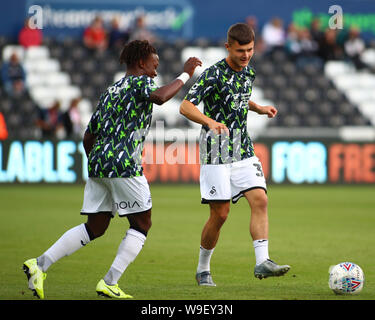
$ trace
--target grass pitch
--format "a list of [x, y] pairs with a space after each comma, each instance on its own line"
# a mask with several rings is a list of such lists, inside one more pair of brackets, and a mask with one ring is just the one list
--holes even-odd
[[[211, 261], [211, 269], [217, 288], [198, 287], [194, 279], [198, 255], [201, 230], [208, 216], [208, 206], [200, 204], [199, 185], [151, 185], [153, 201], [153, 224], [143, 249], [133, 264], [129, 266], [119, 283], [123, 290], [140, 300], [305, 300], [375, 300], [375, 256], [373, 252], [375, 245], [375, 186], [269, 186], [270, 256], [278, 263], [291, 265], [291, 270], [283, 277], [260, 280], [253, 277], [255, 259], [249, 232], [250, 211], [245, 198], [232, 206], [229, 217], [221, 232], [220, 238]], [[0, 300], [27, 300], [35, 299], [27, 288], [26, 277], [22, 271], [22, 265], [25, 260], [40, 255], [68, 229], [86, 221], [85, 217], [79, 215], [83, 194], [83, 185], [13, 185], [0, 187], [1, 218], [0, 229], [0, 245], [1, 277]], [[75, 300], [98, 299], [95, 290], [97, 282], [105, 275], [115, 256], [118, 246], [128, 227], [127, 219], [115, 217], [105, 235], [68, 257], [62, 259], [50, 267], [45, 284], [45, 299], [58, 300]], [[328, 267], [343, 261], [351, 261], [360, 265], [365, 273], [365, 287], [358, 296], [336, 296], [328, 287]]]

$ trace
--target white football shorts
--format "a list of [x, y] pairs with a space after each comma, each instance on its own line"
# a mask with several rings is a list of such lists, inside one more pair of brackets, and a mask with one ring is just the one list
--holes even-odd
[[81, 214], [85, 215], [104, 212], [111, 212], [113, 217], [118, 213], [120, 217], [130, 214], [142, 212], [151, 209], [152, 205], [151, 195], [148, 183], [144, 175], [136, 177], [128, 178], [89, 178], [85, 185], [83, 205], [82, 207]]
[[223, 164], [215, 165], [207, 164], [201, 165], [200, 174], [200, 187], [202, 203], [208, 203], [211, 201], [230, 201], [232, 198], [232, 203], [236, 203], [243, 195], [243, 193], [252, 189], [260, 188], [265, 190], [267, 193], [266, 181], [263, 172], [261, 163], [257, 157], [254, 156], [249, 158], [229, 164]]

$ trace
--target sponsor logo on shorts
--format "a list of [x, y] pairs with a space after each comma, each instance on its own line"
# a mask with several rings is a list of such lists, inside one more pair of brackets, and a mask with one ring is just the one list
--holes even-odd
[[211, 194], [209, 195], [214, 195], [216, 193], [216, 189], [215, 186], [212, 186], [212, 187], [209, 193]]
[[120, 209], [131, 209], [135, 207], [139, 207], [140, 209], [140, 204], [136, 201], [129, 201], [125, 200], [127, 201], [122, 201], [118, 203], [116, 201], [115, 205], [117, 210]]

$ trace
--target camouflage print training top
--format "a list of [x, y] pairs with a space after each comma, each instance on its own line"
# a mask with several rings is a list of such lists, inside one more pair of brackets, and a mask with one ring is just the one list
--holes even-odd
[[97, 136], [96, 142], [88, 157], [88, 169], [89, 177], [107, 177], [111, 178], [122, 177], [131, 177], [143, 175], [143, 170], [141, 164], [142, 159], [143, 143], [150, 127], [152, 115], [153, 105], [149, 100], [150, 94], [157, 89], [152, 78], [144, 75], [142, 76], [130, 76], [122, 78], [111, 86], [101, 95], [100, 100], [96, 109], [92, 116], [87, 128], [87, 131]]
[[203, 113], [210, 118], [218, 122], [224, 123], [229, 129], [230, 135], [216, 135], [206, 126], [202, 126], [200, 137], [200, 158], [201, 164], [217, 164], [230, 163], [248, 158], [254, 156], [254, 150], [252, 142], [247, 132], [247, 124], [248, 104], [252, 91], [252, 84], [255, 78], [255, 70], [248, 66], [239, 72], [234, 71], [228, 64], [225, 59], [223, 59], [205, 70], [199, 77], [186, 96], [185, 99], [196, 105], [203, 101], [204, 106]]

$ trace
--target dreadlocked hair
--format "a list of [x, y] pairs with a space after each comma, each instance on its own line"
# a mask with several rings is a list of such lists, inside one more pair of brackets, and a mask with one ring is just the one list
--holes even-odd
[[122, 50], [122, 51], [119, 58], [120, 64], [124, 64], [124, 63], [129, 67], [131, 67], [138, 63], [139, 61], [143, 60], [143, 61], [147, 59], [148, 58], [150, 54], [156, 53], [156, 49], [146, 40], [140, 41], [142, 40], [135, 40], [126, 44]]

